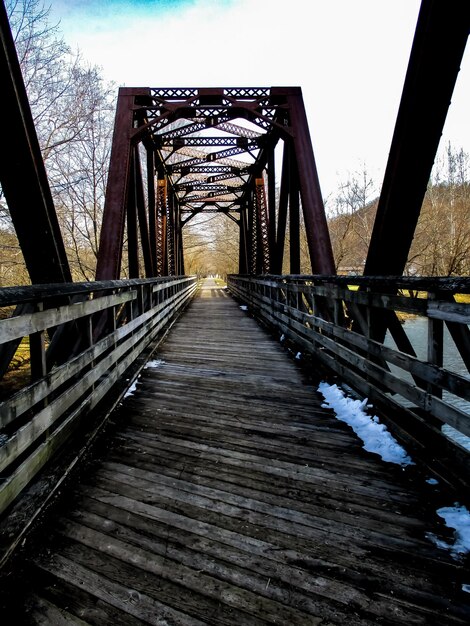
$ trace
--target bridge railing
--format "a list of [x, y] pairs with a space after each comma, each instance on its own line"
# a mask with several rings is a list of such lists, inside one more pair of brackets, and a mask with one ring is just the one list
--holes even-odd
[[[253, 313], [294, 343], [302, 353], [311, 355], [353, 389], [384, 407], [395, 416], [402, 415], [400, 428], [419, 445], [427, 448], [429, 453], [445, 457], [452, 463], [459, 460], [465, 473], [470, 469], [470, 390], [470, 304], [464, 294], [470, 293], [470, 278], [389, 278], [302, 276], [268, 276], [264, 277], [228, 276], [229, 291], [249, 306]], [[421, 338], [416, 336], [414, 320], [421, 320]], [[449, 354], [455, 366], [447, 365]], [[417, 340], [426, 345], [417, 347]], [[427, 438], [420, 427], [425, 427]]]
[[0, 364], [4, 369], [22, 341], [30, 353], [30, 379], [24, 387], [0, 403], [0, 512], [4, 511], [59, 448], [80, 428], [89, 426], [90, 412], [101, 402], [116, 383], [130, 371], [141, 354], [193, 295], [197, 285], [194, 276], [137, 280], [111, 281], [6, 288], [0, 290], [0, 310], [11, 314], [0, 321]]

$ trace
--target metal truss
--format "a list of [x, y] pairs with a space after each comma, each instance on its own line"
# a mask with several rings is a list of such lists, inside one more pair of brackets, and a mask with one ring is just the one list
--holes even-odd
[[[122, 245], [123, 199], [128, 192], [130, 145], [142, 144], [155, 155], [155, 167], [167, 181], [173, 198], [176, 243], [186, 220], [178, 222], [182, 212], [190, 216], [205, 211], [226, 213], [240, 225], [240, 269], [252, 273], [285, 270], [285, 233], [289, 232], [289, 269], [292, 274], [300, 272], [300, 230], [302, 213], [313, 274], [331, 275], [336, 273], [321, 191], [300, 87], [176, 87], [171, 88], [120, 89], [115, 136], [110, 168], [109, 199], [106, 203], [100, 251], [106, 271], [100, 278], [118, 278], [120, 253], [117, 248]], [[366, 266], [366, 274], [399, 274], [403, 270], [468, 35], [470, 5], [460, 0], [422, 0], [415, 38]], [[275, 146], [283, 149], [282, 169], [276, 178]], [[256, 181], [264, 180], [262, 188]]]
[[[127, 226], [122, 207], [130, 204], [125, 199], [134, 194], [135, 181], [146, 178], [130, 170], [141, 167], [132, 156], [136, 147], [142, 145], [147, 152], [148, 204], [157, 208], [149, 213], [149, 237], [140, 236], [143, 247], [154, 238], [157, 249], [141, 256], [150, 258], [157, 273], [178, 273], [183, 268], [182, 229], [191, 218], [202, 212], [224, 214], [239, 225], [244, 258], [240, 260], [240, 268], [255, 273], [266, 273], [279, 262], [274, 259], [284, 255], [285, 229], [276, 225], [276, 217], [289, 209], [276, 209], [275, 149], [280, 143], [290, 157], [281, 174], [293, 211], [297, 212], [301, 201], [314, 272], [334, 274], [333, 257], [301, 92], [299, 87], [242, 88], [122, 88], [119, 92], [116, 121], [100, 247], [97, 278], [118, 278], [126, 229], [133, 231], [133, 217], [127, 209]], [[161, 230], [163, 222], [163, 180], [166, 186], [166, 248], [162, 241]], [[291, 242], [291, 249], [299, 249], [299, 243]], [[157, 186], [150, 181], [157, 175]]]
[[270, 273], [270, 260], [268, 216], [268, 210], [266, 198], [265, 184], [263, 178], [257, 178], [255, 182], [256, 218], [257, 238], [259, 242], [257, 247], [256, 274]]
[[[330, 275], [336, 272], [301, 87], [160, 87], [154, 88], [123, 88], [119, 90], [96, 275], [97, 279], [120, 279], [125, 241], [131, 276], [180, 273], [184, 268], [182, 229], [192, 216], [202, 212], [219, 212], [236, 221], [240, 228], [240, 272], [282, 272], [285, 267], [285, 240], [289, 231], [290, 273], [300, 272], [300, 210], [303, 216], [312, 273]], [[414, 41], [365, 268], [365, 275], [402, 274], [468, 37], [470, 22], [470, 3], [459, 0], [422, 0]], [[0, 164], [0, 182], [7, 201], [32, 283], [71, 281], [69, 267], [4, 6], [0, 5], [0, 70], [5, 123], [3, 131], [4, 157]], [[273, 156], [277, 147], [283, 151], [281, 174], [276, 176], [277, 159]]]

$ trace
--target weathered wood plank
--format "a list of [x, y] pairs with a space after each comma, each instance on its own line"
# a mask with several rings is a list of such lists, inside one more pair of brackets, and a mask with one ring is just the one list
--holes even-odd
[[44, 549], [23, 565], [28, 586], [37, 601], [29, 604], [29, 619], [39, 615], [44, 602], [92, 624], [159, 623], [183, 624], [204, 623], [218, 626], [276, 624], [389, 625], [468, 624], [470, 617], [470, 604], [460, 585], [470, 579], [468, 563], [456, 561], [425, 538], [428, 531], [451, 540], [452, 530], [444, 528], [435, 514], [439, 501], [456, 495], [425, 483], [426, 472], [417, 465], [404, 469], [382, 462], [378, 456], [366, 453], [352, 431], [321, 406], [322, 398], [294, 359], [223, 292], [210, 284], [192, 304], [157, 353], [157, 367], [143, 370], [133, 395], [126, 397], [115, 414], [115, 430], [102, 449], [101, 457], [91, 464], [41, 534]]

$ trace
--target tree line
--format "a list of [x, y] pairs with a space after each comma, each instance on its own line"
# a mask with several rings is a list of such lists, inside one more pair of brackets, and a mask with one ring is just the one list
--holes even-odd
[[[448, 144], [436, 160], [424, 199], [420, 215], [405, 270], [406, 275], [438, 276], [470, 275], [470, 159], [467, 153]], [[338, 273], [362, 273], [378, 203], [374, 183], [364, 167], [362, 172], [355, 173], [340, 188], [330, 207], [329, 227]]]
[[[98, 67], [90, 64], [68, 46], [61, 35], [59, 25], [50, 24], [50, 11], [42, 0], [5, 0], [6, 7], [51, 188], [74, 280], [93, 280], [98, 250], [100, 227], [103, 210], [117, 90], [115, 85], [104, 80]], [[470, 275], [470, 199], [469, 154], [448, 145], [444, 153], [436, 162], [426, 195], [406, 268], [407, 274], [430, 275]], [[334, 197], [325, 201], [337, 271], [341, 273], [361, 273], [367, 251], [377, 206], [376, 186], [364, 166], [363, 171], [350, 175]], [[236, 273], [238, 269], [238, 226], [224, 215], [202, 214], [189, 221], [184, 229], [185, 273]], [[0, 286], [27, 284], [29, 280], [7, 207], [0, 189]], [[304, 229], [301, 244], [301, 272], [311, 273]], [[285, 259], [288, 259], [288, 233]], [[284, 272], [290, 271], [286, 262]]]

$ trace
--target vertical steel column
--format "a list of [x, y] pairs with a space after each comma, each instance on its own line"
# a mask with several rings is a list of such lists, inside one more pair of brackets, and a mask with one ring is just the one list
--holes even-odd
[[149, 278], [154, 275], [150, 245], [148, 221], [143, 184], [143, 180], [139, 150], [139, 145], [135, 145], [134, 150], [135, 187], [136, 191], [136, 204], [139, 223], [140, 243], [143, 257], [145, 272], [145, 277]]
[[271, 269], [274, 263], [274, 259], [276, 252], [276, 182], [275, 159], [274, 146], [270, 146], [268, 155], [267, 168], [268, 194], [268, 233], [269, 253]]
[[155, 178], [155, 158], [153, 145], [151, 144], [146, 146], [147, 166], [147, 179], [148, 201], [148, 216], [149, 242], [151, 259], [154, 277], [158, 275], [157, 252], [157, 216], [156, 201]]
[[297, 88], [289, 88], [289, 94], [287, 98], [289, 108], [291, 125], [293, 131], [293, 148], [298, 168], [299, 184], [308, 245], [313, 273], [317, 274], [332, 275], [336, 273], [334, 259], [315, 161], [301, 89]]
[[131, 148], [131, 134], [133, 123], [134, 90], [126, 88], [120, 88], [118, 97], [106, 193], [104, 210], [97, 263], [96, 280], [119, 279], [120, 275], [124, 234], [124, 225], [126, 209], [128, 202], [128, 190], [130, 170]]
[[2, 90], [2, 114], [4, 122], [2, 126], [2, 149], [0, 153], [0, 181], [32, 283], [69, 282], [72, 278], [38, 141], [19, 63], [4, 4], [0, 2], [0, 82]]
[[168, 275], [167, 248], [167, 181], [160, 172], [159, 174], [157, 184], [157, 209], [156, 213], [157, 219], [157, 276], [164, 276]]
[[168, 212], [167, 225], [167, 235], [168, 275], [172, 276], [176, 275], [175, 240], [175, 200], [173, 191], [170, 186], [168, 189], [168, 197], [167, 208]]
[[249, 239], [247, 219], [247, 209], [245, 204], [241, 204], [240, 209], [239, 232], [239, 274], [243, 275], [248, 273], [249, 256], [248, 253], [248, 243]]
[[290, 149], [288, 141], [284, 141], [280, 192], [278, 218], [276, 241], [276, 249], [274, 263], [272, 270], [274, 274], [282, 274], [287, 222], [287, 217], [290, 182]]
[[365, 275], [401, 275], [404, 270], [444, 124], [466, 44], [470, 27], [470, 2], [459, 0], [423, 0], [421, 6], [387, 165], [364, 272]]
[[298, 170], [295, 157], [290, 159], [289, 196], [289, 228], [290, 274], [300, 274], [300, 213], [299, 190]]
[[255, 195], [257, 222], [257, 259], [256, 264], [257, 270], [257, 274], [264, 273], [269, 273], [270, 269], [269, 227], [268, 218], [268, 209], [267, 205], [264, 178], [261, 176], [255, 179]]
[[139, 264], [138, 241], [137, 218], [136, 176], [136, 167], [135, 150], [132, 150], [130, 161], [130, 172], [127, 199], [127, 231], [129, 278], [139, 278]]
[[177, 228], [176, 232], [177, 236], [177, 247], [178, 251], [177, 266], [177, 275], [184, 275], [184, 261], [183, 238], [183, 226], [181, 220], [181, 214], [179, 206], [177, 206], [176, 216]]
[[253, 189], [250, 189], [248, 201], [248, 214], [249, 242], [249, 251], [250, 255], [249, 260], [249, 274], [253, 275], [257, 275], [257, 251], [258, 247], [257, 236], [257, 214], [255, 204], [255, 195]]

